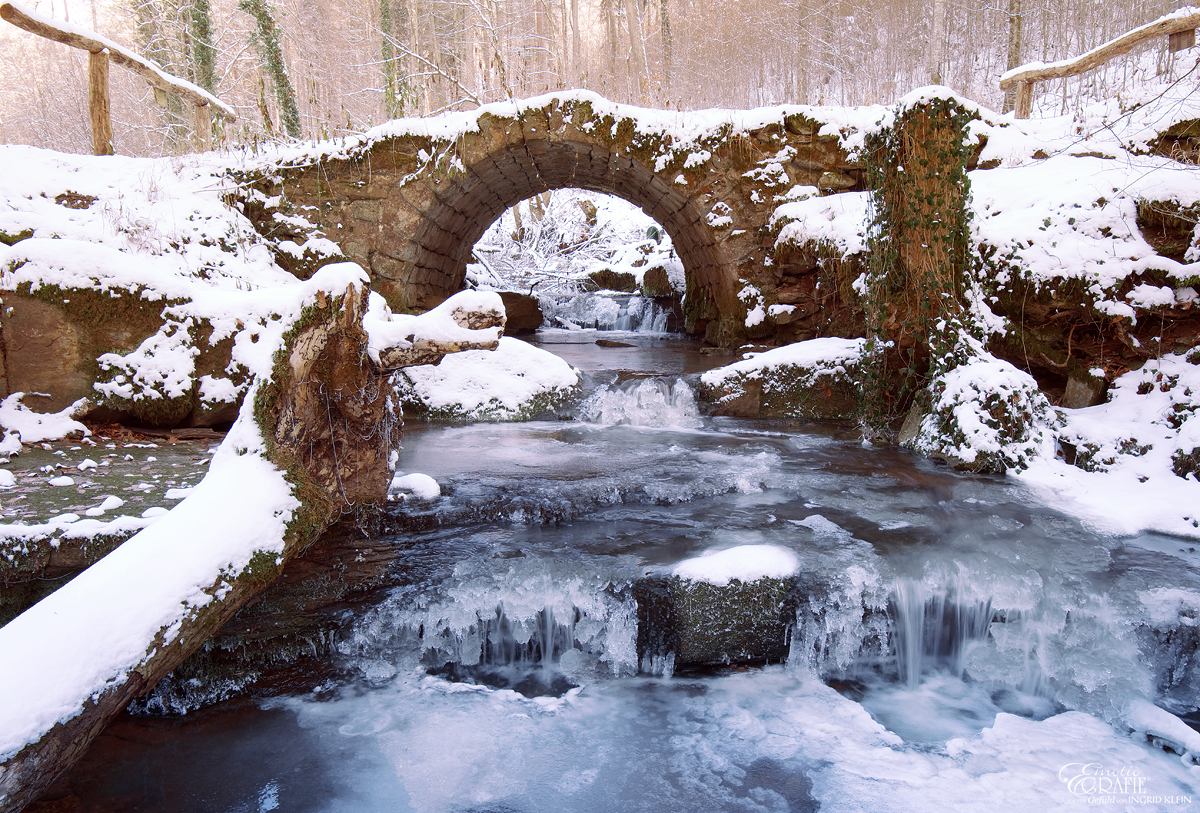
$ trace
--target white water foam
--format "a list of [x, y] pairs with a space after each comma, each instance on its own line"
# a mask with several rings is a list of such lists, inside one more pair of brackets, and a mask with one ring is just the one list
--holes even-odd
[[694, 428], [702, 424], [693, 390], [684, 381], [676, 379], [646, 378], [601, 388], [588, 397], [580, 406], [578, 414], [582, 420], [607, 425], [626, 425], [652, 427], [671, 427]]

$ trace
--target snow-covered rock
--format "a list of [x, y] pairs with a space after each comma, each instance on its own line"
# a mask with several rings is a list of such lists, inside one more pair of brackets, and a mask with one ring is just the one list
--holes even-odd
[[392, 377], [407, 412], [422, 417], [441, 420], [493, 421], [524, 420], [555, 407], [575, 393], [581, 381], [579, 373], [559, 357], [514, 338], [504, 336], [495, 351], [469, 351], [448, 356], [438, 364], [406, 368]]
[[821, 338], [796, 343], [752, 355], [741, 361], [704, 373], [700, 380], [699, 397], [714, 405], [716, 414], [750, 417], [792, 417], [833, 420], [855, 419], [859, 412], [859, 395], [865, 343], [862, 339]]

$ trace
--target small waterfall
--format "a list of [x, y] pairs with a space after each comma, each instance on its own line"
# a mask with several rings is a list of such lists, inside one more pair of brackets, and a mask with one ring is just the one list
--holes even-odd
[[582, 420], [607, 425], [625, 425], [655, 427], [678, 427], [693, 428], [702, 425], [693, 390], [680, 379], [648, 378], [616, 384], [597, 390], [579, 406], [579, 416]]
[[622, 306], [614, 323], [610, 326], [596, 326], [600, 329], [605, 329], [658, 333], [667, 332], [668, 321], [671, 315], [669, 311], [662, 309], [654, 300], [638, 296], [634, 296]]
[[539, 559], [501, 560], [478, 563], [472, 570], [458, 572], [450, 582], [431, 592], [419, 589], [398, 592], [360, 620], [339, 647], [372, 682], [386, 682], [401, 668], [425, 668], [459, 679], [519, 688], [533, 678], [546, 687], [584, 679], [590, 673], [631, 674], [637, 671], [635, 602], [625, 594], [633, 576], [624, 562], [591, 567]]
[[958, 677], [962, 678], [964, 657], [971, 644], [987, 639], [993, 613], [990, 599], [969, 599], [961, 584], [931, 590], [924, 582], [904, 577], [898, 581], [890, 598], [889, 607], [898, 675], [907, 686], [914, 689], [920, 684], [922, 674], [928, 669], [941, 668]]
[[543, 298], [540, 303], [548, 323], [555, 321], [568, 328], [665, 333], [670, 331], [672, 313], [660, 306], [652, 299], [638, 295], [617, 295], [601, 293], [584, 293], [565, 299]]

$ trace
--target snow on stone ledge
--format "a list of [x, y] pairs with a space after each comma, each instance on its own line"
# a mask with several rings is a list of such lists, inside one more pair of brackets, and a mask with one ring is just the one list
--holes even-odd
[[852, 363], [861, 357], [865, 343], [865, 339], [818, 338], [787, 345], [754, 355], [750, 358], [706, 372], [700, 379], [705, 386], [716, 387], [740, 375], [759, 375], [772, 368], [788, 365], [809, 369], [830, 369]]
[[368, 334], [368, 352], [373, 361], [380, 363], [381, 350], [393, 347], [407, 349], [420, 340], [442, 343], [486, 343], [498, 339], [504, 331], [501, 327], [474, 329], [464, 327], [453, 319], [454, 311], [506, 313], [499, 293], [487, 291], [462, 291], [452, 296], [430, 311], [416, 316], [392, 313], [381, 295], [372, 292], [368, 301], [368, 309], [363, 321], [364, 327]]
[[420, 501], [430, 501], [435, 500], [441, 496], [441, 489], [435, 479], [423, 473], [411, 473], [409, 474], [397, 474], [393, 479], [389, 487], [387, 496], [389, 500], [406, 500], [410, 498]]
[[564, 397], [580, 383], [579, 373], [561, 358], [518, 339], [503, 337], [495, 351], [476, 350], [446, 355], [438, 365], [424, 365], [402, 369], [393, 379], [407, 408], [440, 419], [514, 420], [548, 407], [551, 402]]
[[685, 579], [723, 586], [735, 579], [745, 583], [765, 578], [783, 579], [793, 575], [799, 571], [801, 563], [799, 556], [791, 550], [782, 546], [765, 544], [739, 546], [722, 550], [706, 552], [697, 557], [680, 562], [672, 570], [672, 575]]
[[774, 210], [769, 223], [772, 228], [782, 223], [775, 245], [776, 250], [785, 244], [799, 245], [808, 242], [825, 243], [836, 247], [843, 257], [863, 253], [866, 249], [866, 228], [870, 198], [867, 192], [845, 192], [821, 197], [815, 196], [783, 203]]
[[263, 153], [245, 158], [246, 167], [265, 164], [296, 165], [360, 154], [382, 139], [410, 136], [428, 137], [447, 144], [453, 143], [466, 133], [480, 132], [480, 119], [486, 116], [508, 119], [555, 104], [567, 106], [589, 105], [594, 116], [592, 129], [606, 116], [611, 116], [611, 133], [615, 136], [622, 121], [629, 121], [638, 134], [667, 136], [668, 150], [681, 155], [691, 153], [693, 162], [702, 163], [712, 157], [703, 147], [723, 138], [727, 131], [743, 132], [779, 123], [791, 115], [802, 115], [821, 124], [819, 134], [836, 136], [840, 147], [851, 152], [863, 148], [863, 132], [875, 127], [891, 113], [882, 104], [854, 107], [836, 106], [780, 105], [745, 110], [713, 109], [689, 111], [684, 115], [675, 110], [646, 108], [613, 102], [588, 90], [566, 90], [525, 99], [489, 103], [470, 111], [444, 113], [438, 116], [396, 119], [377, 126], [358, 136], [339, 138], [335, 140], [270, 146]]

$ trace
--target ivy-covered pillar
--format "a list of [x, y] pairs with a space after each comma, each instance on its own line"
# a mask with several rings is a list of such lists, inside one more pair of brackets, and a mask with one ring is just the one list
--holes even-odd
[[[864, 389], [866, 429], [871, 438], [891, 440], [964, 470], [998, 473], [1026, 468], [1034, 457], [1047, 453], [1057, 416], [1031, 376], [987, 352], [985, 340], [987, 282], [979, 272], [978, 254], [971, 247], [970, 187], [966, 169], [971, 150], [966, 129], [975, 112], [943, 88], [921, 90], [902, 101], [892, 121], [867, 137], [873, 210], [869, 230], [870, 261], [865, 290], [872, 354]], [[905, 424], [894, 432], [902, 415]]]
[[872, 203], [868, 228], [869, 264], [867, 284], [867, 319], [876, 362], [865, 391], [868, 428], [877, 436], [890, 437], [891, 423], [904, 413], [947, 355], [952, 355], [964, 320], [964, 292], [968, 284], [970, 253], [970, 187], [966, 169], [971, 150], [967, 142], [966, 127], [975, 114], [952, 95], [924, 95], [919, 92], [901, 101], [895, 114], [867, 137], [867, 164]]

